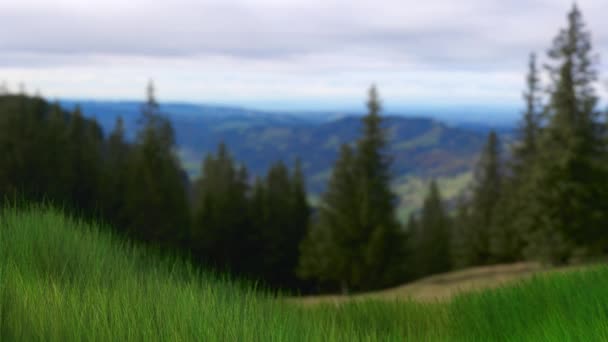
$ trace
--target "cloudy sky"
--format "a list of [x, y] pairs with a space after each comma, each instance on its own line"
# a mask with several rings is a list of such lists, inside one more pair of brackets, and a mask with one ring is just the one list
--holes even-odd
[[[572, 4], [572, 0], [385, 0], [375, 1], [339, 0], [57, 0], [0, 0], [0, 19], [3, 29], [0, 39], [0, 78], [16, 90], [18, 82], [24, 82], [29, 92], [39, 89], [44, 97], [55, 98], [142, 99], [147, 78], [156, 80], [160, 101], [182, 101], [246, 105], [259, 108], [314, 109], [358, 108], [362, 106], [367, 88], [374, 81], [388, 109], [415, 106], [519, 106], [528, 53], [535, 51], [543, 56], [559, 29], [565, 25], [565, 15]], [[608, 0], [578, 0], [579, 5], [592, 32], [596, 51], [602, 55], [599, 66], [604, 80], [608, 79]], [[608, 86], [600, 86], [600, 91], [606, 96]]]

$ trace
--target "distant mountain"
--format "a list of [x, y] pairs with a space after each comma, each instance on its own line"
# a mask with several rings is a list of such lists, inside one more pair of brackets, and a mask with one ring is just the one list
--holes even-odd
[[[341, 144], [353, 142], [358, 136], [361, 126], [360, 118], [349, 113], [264, 112], [239, 108], [185, 104], [163, 104], [161, 109], [171, 120], [175, 129], [179, 155], [184, 167], [192, 178], [198, 176], [201, 162], [206, 154], [214, 151], [220, 142], [226, 142], [235, 159], [246, 164], [252, 175], [262, 175], [273, 162], [282, 160], [291, 165], [297, 157], [301, 157], [309, 188], [313, 195], [320, 193], [324, 188]], [[409, 202], [403, 205], [409, 209], [418, 205], [422, 197], [426, 180], [436, 177], [446, 184], [451, 195], [455, 195], [467, 184], [471, 170], [491, 126], [475, 125], [471, 127], [445, 124], [432, 119], [397, 116], [387, 116], [384, 124], [390, 135], [390, 152], [393, 158], [393, 172], [397, 181], [396, 188]], [[107, 133], [111, 131], [118, 116], [123, 116], [129, 137], [134, 138], [141, 104], [136, 102], [109, 102], [79, 101], [85, 117], [95, 117]], [[64, 107], [71, 109], [77, 104], [73, 101], [61, 101]], [[510, 133], [509, 128], [502, 128], [506, 133]]]

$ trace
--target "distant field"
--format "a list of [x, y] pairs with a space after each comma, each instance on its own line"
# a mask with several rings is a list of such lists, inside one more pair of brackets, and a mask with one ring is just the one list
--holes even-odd
[[[309, 306], [299, 305], [256, 289], [252, 285], [204, 272], [198, 272], [188, 263], [172, 257], [162, 257], [151, 250], [134, 246], [100, 231], [97, 227], [69, 219], [54, 210], [33, 209], [25, 212], [8, 209], [0, 213], [0, 340], [7, 341], [300, 341], [608, 341], [608, 267], [597, 266], [581, 271], [533, 277], [516, 284], [476, 293], [462, 294], [445, 301], [383, 300], [370, 299], [347, 302], [339, 306], [325, 304]], [[459, 273], [425, 279], [437, 283], [442, 279], [456, 284]], [[526, 265], [514, 266], [513, 273], [525, 273]], [[459, 275], [469, 277], [481, 270], [469, 270]], [[400, 292], [404, 288], [385, 291], [382, 296]]]

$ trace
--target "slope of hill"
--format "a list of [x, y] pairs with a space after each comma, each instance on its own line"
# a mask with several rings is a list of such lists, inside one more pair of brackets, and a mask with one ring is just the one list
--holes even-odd
[[340, 306], [326, 305], [304, 307], [256, 290], [250, 285], [236, 282], [204, 272], [195, 271], [189, 263], [172, 257], [161, 257], [153, 251], [128, 244], [91, 226], [65, 217], [56, 211], [35, 209], [22, 212], [4, 208], [0, 213], [0, 341], [33, 341], [37, 340], [70, 341], [94, 340], [99, 341], [317, 341], [429, 341], [564, 341], [568, 340], [599, 341], [608, 339], [608, 267], [598, 266], [583, 272], [537, 277], [514, 286], [458, 296], [448, 302], [426, 303], [407, 301], [355, 301]]

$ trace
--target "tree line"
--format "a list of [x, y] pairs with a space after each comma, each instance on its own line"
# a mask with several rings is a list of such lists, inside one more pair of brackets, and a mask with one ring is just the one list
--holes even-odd
[[232, 159], [226, 146], [221, 143], [216, 154], [207, 156], [202, 166], [202, 177], [191, 184], [176, 156], [174, 134], [170, 121], [160, 112], [152, 83], [147, 90], [147, 100], [142, 107], [138, 133], [134, 143], [126, 142], [124, 122], [119, 117], [114, 128], [106, 137], [96, 121], [84, 118], [79, 107], [71, 112], [63, 110], [59, 103], [51, 104], [40, 98], [17, 95], [0, 95], [0, 201], [5, 201], [0, 206], [41, 202], [61, 207], [70, 214], [103, 222], [117, 233], [157, 247], [164, 251], [178, 251], [190, 257], [199, 264], [221, 271], [227, 270], [262, 281], [265, 286], [283, 289], [305, 289], [306, 282], [296, 277], [294, 269], [298, 259], [298, 245], [308, 226], [311, 210], [306, 199], [305, 185], [299, 160], [291, 169], [281, 161], [271, 166], [267, 174], [250, 185], [247, 169]]
[[199, 264], [258, 280], [267, 286], [280, 289], [348, 293], [383, 288], [431, 274], [469, 266], [528, 260], [559, 264], [602, 257], [608, 252], [608, 139], [606, 121], [601, 115], [593, 86], [597, 78], [590, 37], [576, 5], [568, 15], [568, 26], [559, 32], [548, 54], [547, 84], [543, 84], [535, 55], [531, 55], [524, 97], [525, 108], [515, 144], [505, 149], [496, 133], [491, 132], [474, 171], [474, 182], [453, 207], [443, 202], [438, 184], [432, 180], [422, 208], [403, 226], [394, 215], [399, 199], [391, 190], [391, 155], [387, 148], [389, 136], [383, 125], [381, 103], [376, 87], [371, 87], [360, 138], [342, 146], [320, 204], [315, 209], [308, 204], [302, 162], [294, 159], [292, 168], [278, 160], [263, 177], [252, 177], [245, 166], [234, 160], [226, 144], [219, 144], [216, 153], [206, 156], [201, 166], [201, 177], [191, 182], [178, 163], [172, 124], [161, 112], [151, 83], [148, 88], [136, 140], [128, 144], [121, 118], [107, 137], [95, 121], [84, 118], [79, 108], [69, 112], [36, 96], [0, 95], [0, 200], [53, 203], [73, 214], [104, 221], [118, 233], [167, 250], [184, 252]]
[[574, 5], [567, 17], [567, 26], [559, 32], [549, 50], [543, 72], [534, 53], [530, 57], [524, 97], [524, 111], [517, 130], [518, 140], [505, 150], [496, 133], [490, 133], [475, 170], [473, 184], [461, 198], [451, 214], [441, 201], [437, 186], [433, 183], [421, 212], [411, 217], [408, 226], [418, 275], [444, 271], [454, 268], [529, 260], [555, 265], [605, 259], [608, 248], [608, 114], [598, 109], [599, 99], [594, 88], [597, 78], [597, 56], [592, 53], [591, 35], [586, 27], [579, 9]]

